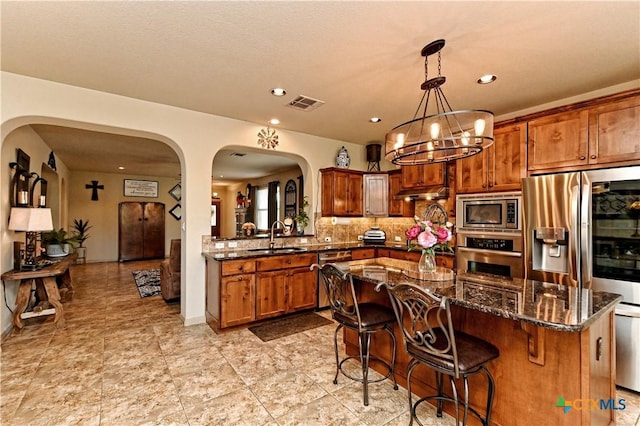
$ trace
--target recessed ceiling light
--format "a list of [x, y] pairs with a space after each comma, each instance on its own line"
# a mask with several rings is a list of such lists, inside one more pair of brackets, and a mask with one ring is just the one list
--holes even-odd
[[273, 88], [271, 91], [271, 93], [275, 96], [283, 96], [286, 94], [286, 90], [283, 88]]
[[378, 123], [382, 121], [382, 119], [378, 117], [372, 117], [368, 120], [372, 123]]
[[125, 170], [125, 167], [121, 166], [118, 166], [118, 169], [121, 170]]
[[276, 118], [274, 118], [269, 120], [269, 124], [273, 125], [277, 125], [280, 124], [280, 120]]
[[482, 76], [477, 80], [478, 85], [479, 84], [487, 84], [491, 83], [497, 79], [497, 76], [492, 74], [487, 74]]

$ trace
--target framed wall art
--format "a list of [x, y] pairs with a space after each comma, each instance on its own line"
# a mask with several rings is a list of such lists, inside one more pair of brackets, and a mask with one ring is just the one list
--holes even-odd
[[169, 191], [169, 194], [177, 201], [181, 201], [181, 185], [182, 184], [178, 183]]
[[124, 179], [124, 196], [135, 197], [149, 197], [158, 198], [158, 181], [138, 180], [128, 179]]
[[176, 220], [180, 220], [181, 218], [181, 206], [180, 204], [176, 204], [169, 212]]

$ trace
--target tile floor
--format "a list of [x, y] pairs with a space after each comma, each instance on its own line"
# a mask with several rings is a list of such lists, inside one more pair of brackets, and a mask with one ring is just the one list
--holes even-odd
[[[179, 317], [179, 304], [165, 304], [160, 296], [140, 299], [130, 272], [158, 266], [158, 261], [151, 262], [105, 263], [73, 266], [72, 274], [76, 291], [73, 300], [65, 303], [66, 329], [55, 329], [52, 316], [29, 319], [21, 335], [4, 338], [0, 355], [0, 424], [5, 425], [284, 425], [405, 425], [409, 422], [405, 389], [394, 391], [389, 380], [371, 386], [369, 407], [362, 406], [361, 385], [342, 377], [333, 385], [334, 361], [332, 343], [333, 324], [269, 342], [263, 342], [246, 329], [216, 335], [207, 325], [184, 327]], [[640, 399], [638, 394], [621, 391], [620, 396], [627, 400], [627, 410], [619, 413], [617, 425], [639, 425]], [[456, 422], [448, 415], [440, 420], [425, 408], [421, 414], [428, 425], [452, 425]]]

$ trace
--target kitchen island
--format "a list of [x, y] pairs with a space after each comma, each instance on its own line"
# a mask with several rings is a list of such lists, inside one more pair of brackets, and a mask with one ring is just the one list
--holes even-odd
[[[533, 281], [474, 274], [462, 274], [454, 279], [434, 281], [413, 279], [408, 272], [414, 265], [401, 261], [379, 258], [351, 264], [350, 271], [354, 276], [360, 300], [390, 305], [386, 290], [375, 292], [376, 284], [383, 281], [391, 285], [407, 282], [425, 287], [451, 299], [453, 321], [457, 329], [490, 342], [500, 350], [500, 357], [487, 365], [497, 383], [491, 424], [502, 425], [600, 425], [614, 424], [616, 410], [621, 408], [615, 392], [615, 364], [614, 307], [623, 299], [619, 295]], [[420, 396], [436, 394], [435, 373], [426, 367], [418, 367], [412, 377], [412, 389]], [[486, 379], [480, 375], [470, 378], [470, 400], [473, 407], [483, 413], [486, 400]], [[409, 359], [402, 344], [398, 344], [396, 371], [398, 382], [406, 387], [406, 370]], [[387, 360], [391, 358], [390, 338], [374, 335], [371, 352]], [[354, 355], [358, 353], [357, 336], [346, 330], [345, 339], [348, 354]], [[403, 342], [400, 330], [395, 326], [397, 342]], [[478, 423], [476, 418], [470, 418], [470, 424]], [[444, 408], [451, 413], [452, 405]]]

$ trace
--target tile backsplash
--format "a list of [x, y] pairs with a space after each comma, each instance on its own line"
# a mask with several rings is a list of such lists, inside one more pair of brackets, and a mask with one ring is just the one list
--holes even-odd
[[[408, 217], [395, 217], [373, 218], [365, 217], [341, 218], [334, 220], [330, 217], [321, 217], [318, 213], [314, 219], [315, 235], [295, 236], [283, 238], [278, 238], [278, 245], [289, 246], [295, 246], [307, 244], [319, 244], [324, 243], [326, 237], [330, 237], [332, 243], [340, 243], [357, 242], [364, 232], [373, 227], [378, 227], [386, 233], [386, 242], [399, 242], [403, 244], [406, 242], [405, 231], [414, 224], [414, 218]], [[202, 241], [203, 252], [209, 252], [221, 250], [268, 246], [269, 238], [242, 238], [229, 240], [213, 239], [205, 234]], [[417, 201], [415, 210], [421, 220], [430, 202], [426, 201]], [[455, 217], [449, 217], [447, 221], [455, 223]], [[236, 243], [236, 247], [229, 247], [229, 241]], [[451, 210], [447, 208], [449, 215]]]

